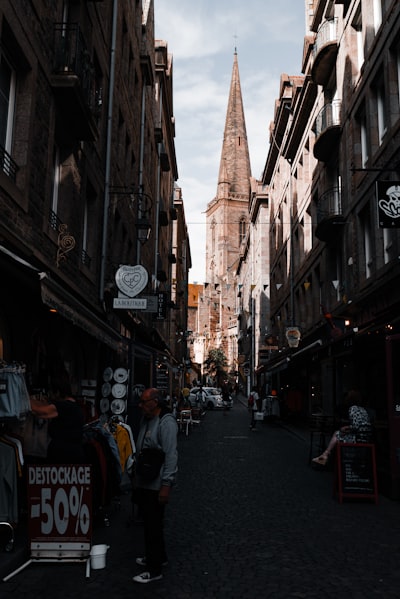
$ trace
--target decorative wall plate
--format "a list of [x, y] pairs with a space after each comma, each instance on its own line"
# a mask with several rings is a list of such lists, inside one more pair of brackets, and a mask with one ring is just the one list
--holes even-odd
[[112, 387], [112, 393], [113, 397], [119, 399], [125, 397], [127, 389], [126, 390], [126, 385], [119, 383], [115, 383]]
[[104, 413], [108, 411], [110, 406], [109, 401], [108, 399], [103, 397], [100, 401], [100, 409], [101, 413]]
[[109, 396], [111, 392], [111, 384], [108, 382], [104, 382], [102, 386], [102, 396], [105, 397]]
[[111, 410], [113, 414], [120, 414], [124, 412], [125, 411], [126, 403], [124, 400], [120, 399], [114, 399], [111, 403]]
[[108, 382], [112, 379], [113, 375], [113, 371], [111, 367], [108, 367], [104, 370], [103, 375], [103, 380], [106, 382]]
[[128, 377], [128, 371], [124, 368], [117, 368], [114, 372], [114, 380], [118, 383], [123, 383], [127, 381]]

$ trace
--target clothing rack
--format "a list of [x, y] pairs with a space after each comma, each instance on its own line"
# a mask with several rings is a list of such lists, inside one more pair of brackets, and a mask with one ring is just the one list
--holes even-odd
[[[30, 410], [29, 395], [26, 384], [25, 376], [26, 370], [26, 364], [17, 361], [7, 362], [4, 360], [0, 360], [0, 437], [8, 432], [9, 425], [19, 420], [23, 419]], [[14, 548], [15, 538], [13, 524], [6, 520], [1, 520], [0, 526], [8, 529], [10, 533], [10, 537], [5, 546], [5, 552], [11, 552]]]
[[0, 521], [0, 526], [4, 526], [8, 528], [10, 531], [10, 537], [5, 546], [4, 549], [7, 552], [12, 552], [14, 548], [15, 539], [13, 526], [8, 522], [4, 521]]

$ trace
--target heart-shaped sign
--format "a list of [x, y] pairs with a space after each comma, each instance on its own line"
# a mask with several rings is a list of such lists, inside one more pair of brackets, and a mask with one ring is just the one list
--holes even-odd
[[116, 283], [118, 288], [122, 293], [131, 298], [136, 296], [146, 287], [148, 280], [148, 274], [145, 268], [140, 265], [131, 266], [127, 265], [122, 265], [117, 271], [115, 277]]

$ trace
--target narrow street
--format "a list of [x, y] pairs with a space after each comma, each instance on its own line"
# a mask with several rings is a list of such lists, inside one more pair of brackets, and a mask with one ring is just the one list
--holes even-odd
[[91, 571], [87, 579], [84, 564], [32, 564], [1, 586], [1, 597], [28, 598], [40, 597], [65, 598], [74, 597], [99, 599], [115, 597], [198, 599], [274, 598], [336, 599], [340, 596], [356, 599], [370, 599], [374, 597], [398, 598], [400, 585], [399, 559], [400, 541], [399, 504], [380, 495], [378, 506], [371, 501], [346, 502], [340, 505], [332, 495], [332, 471], [318, 471], [309, 466], [307, 437], [297, 435], [281, 426], [258, 423], [258, 431], [250, 431], [248, 413], [242, 403], [236, 401], [231, 411], [208, 412], [200, 426], [193, 429], [188, 435], [179, 434], [179, 480], [167, 511], [166, 533], [170, 559], [163, 580], [145, 586], [132, 583], [132, 576], [140, 571], [134, 559], [142, 553], [142, 527], [133, 521], [129, 497], [123, 497], [120, 506], [110, 509], [110, 526], [96, 528], [93, 542], [109, 544], [105, 569]]

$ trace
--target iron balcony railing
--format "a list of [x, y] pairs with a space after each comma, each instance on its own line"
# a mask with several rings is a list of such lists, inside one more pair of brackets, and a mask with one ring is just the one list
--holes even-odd
[[321, 49], [328, 44], [338, 42], [338, 22], [337, 18], [327, 20], [322, 24], [318, 30], [314, 43], [313, 48], [313, 59], [317, 56]]
[[78, 24], [74, 23], [56, 23], [54, 27], [55, 43], [55, 62], [54, 67], [56, 75], [75, 76], [79, 79], [81, 91], [84, 99], [89, 108], [94, 109], [96, 101], [96, 92], [95, 87], [94, 68], [86, 45]]
[[62, 223], [62, 222], [56, 213], [51, 209], [50, 208], [48, 222], [51, 229], [58, 231], [59, 227]]
[[86, 250], [82, 249], [81, 252], [81, 261], [86, 267], [90, 269], [92, 263], [92, 259]]
[[0, 164], [1, 168], [8, 177], [15, 183], [16, 181], [16, 176], [19, 169], [18, 165], [16, 163], [2, 145], [0, 145]]
[[332, 217], [337, 216], [342, 216], [342, 212], [341, 191], [337, 186], [328, 190], [323, 194], [322, 194], [318, 200], [317, 213], [317, 223], [319, 224], [323, 221]]
[[340, 126], [341, 100], [336, 100], [330, 103], [325, 104], [318, 114], [316, 118], [314, 127], [316, 138], [318, 138], [323, 132], [332, 127]]

